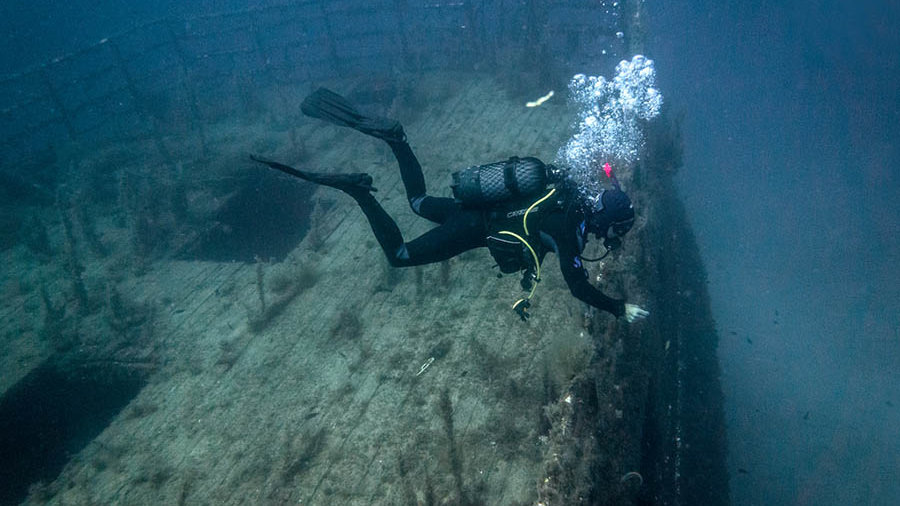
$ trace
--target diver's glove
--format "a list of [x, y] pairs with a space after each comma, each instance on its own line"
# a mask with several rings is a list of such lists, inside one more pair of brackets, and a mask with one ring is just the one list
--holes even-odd
[[649, 312], [636, 305], [627, 303], [625, 305], [625, 315], [627, 322], [631, 323], [637, 320], [642, 319], [648, 316]]

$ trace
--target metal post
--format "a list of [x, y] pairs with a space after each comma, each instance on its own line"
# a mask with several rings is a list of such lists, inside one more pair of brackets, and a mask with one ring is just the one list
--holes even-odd
[[117, 45], [111, 41], [107, 42], [111, 50], [118, 67], [124, 78], [137, 110], [143, 116], [149, 120], [151, 128], [151, 133], [158, 150], [166, 163], [173, 171], [175, 167], [170, 154], [165, 146], [160, 134], [155, 116], [146, 108], [141, 100], [132, 76], [128, 70], [125, 62]]
[[411, 55], [409, 49], [409, 37], [407, 31], [406, 12], [408, 8], [407, 0], [394, 0], [396, 22], [395, 26], [402, 28], [399, 33], [402, 56], [402, 68], [405, 70], [411, 70]]
[[326, 33], [328, 50], [332, 60], [335, 70], [340, 71], [340, 63], [338, 59], [332, 28], [325, 8], [326, 2], [319, 3], [321, 13], [324, 20]]
[[39, 72], [41, 79], [46, 88], [51, 101], [57, 109], [62, 120], [66, 128], [68, 135], [73, 142], [77, 142], [77, 137], [75, 128], [68, 115], [68, 113], [62, 101], [53, 87], [46, 69], [46, 66], [42, 65]]
[[483, 14], [484, 5], [482, 3], [480, 8], [475, 5], [476, 0], [466, 0], [464, 4], [465, 12], [466, 38], [469, 54], [466, 55], [469, 60], [467, 63], [470, 68], [474, 67], [479, 57], [492, 65], [494, 58], [486, 44], [486, 39], [484, 31]]
[[[261, 41], [259, 16], [257, 14], [261, 11], [255, 10], [251, 10], [248, 14], [252, 28], [254, 44], [258, 59], [262, 65], [262, 69], [261, 74], [269, 75], [271, 69], [267, 55], [264, 50], [262, 40]], [[271, 84], [271, 79], [269, 79], [267, 84]]]
[[178, 39], [172, 26], [172, 21], [170, 17], [163, 22], [169, 37], [181, 64], [183, 76], [183, 80], [182, 84], [189, 98], [189, 105], [192, 117], [192, 128], [198, 132], [200, 138], [201, 148], [204, 157], [207, 157], [209, 153], [206, 139], [204, 123], [201, 118], [196, 99], [196, 94], [189, 75], [188, 57], [184, 50], [179, 43]]

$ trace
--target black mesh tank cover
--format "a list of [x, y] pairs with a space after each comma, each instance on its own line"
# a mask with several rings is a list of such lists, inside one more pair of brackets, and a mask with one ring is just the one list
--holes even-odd
[[512, 157], [507, 160], [468, 168], [454, 173], [451, 187], [456, 201], [466, 207], [487, 207], [499, 202], [537, 194], [544, 190], [548, 182], [546, 165], [538, 159], [531, 157], [522, 158]]

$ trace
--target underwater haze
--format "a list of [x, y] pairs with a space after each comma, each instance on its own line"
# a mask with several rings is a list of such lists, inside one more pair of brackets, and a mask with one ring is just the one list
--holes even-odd
[[[78, 50], [95, 43], [104, 38], [116, 35], [134, 26], [167, 17], [183, 17], [226, 12], [247, 8], [249, 2], [237, 0], [193, 0], [187, 3], [171, 0], [150, 0], [135, 2], [116, 0], [58, 2], [53, 0], [36, 0], [27, 2], [4, 2], [0, 7], [0, 26], [4, 35], [4, 50], [0, 56], [0, 76], [21, 71], [26, 68]], [[273, 0], [251, 2], [256, 7], [279, 4]]]
[[900, 30], [900, 7], [896, 1], [827, 1], [823, 2], [659, 1], [649, 7], [648, 53], [656, 59], [660, 86], [684, 117], [685, 167], [678, 179], [707, 266], [711, 296], [719, 330], [730, 454], [732, 499], [735, 505], [799, 504], [860, 505], [900, 505], [900, 243]]
[[[37, 0], [0, 3], [4, 48], [0, 56], [0, 501], [4, 504], [475, 504], [879, 505], [900, 505], [900, 3], [895, 0], [559, 0], [141, 0]], [[303, 98], [321, 86], [339, 91], [366, 112], [399, 119], [424, 170], [430, 194], [449, 196], [451, 172], [520, 155], [560, 163], [588, 200], [607, 186], [598, 162], [610, 158], [638, 216], [620, 251], [591, 265], [590, 283], [649, 310], [648, 318], [631, 323], [577, 301], [550, 254], [528, 322], [510, 309], [521, 295], [519, 274], [501, 277], [484, 248], [431, 265], [391, 270], [354, 199], [251, 163], [250, 153], [314, 171], [371, 173], [376, 197], [410, 240], [431, 226], [411, 213], [393, 152], [379, 141], [301, 114]], [[601, 257], [594, 241], [584, 255]]]

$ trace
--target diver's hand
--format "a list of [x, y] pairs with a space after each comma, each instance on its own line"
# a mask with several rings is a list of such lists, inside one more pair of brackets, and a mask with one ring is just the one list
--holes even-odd
[[627, 303], [625, 305], [625, 315], [627, 322], [631, 323], [637, 320], [642, 319], [648, 316], [649, 312], [636, 305]]

